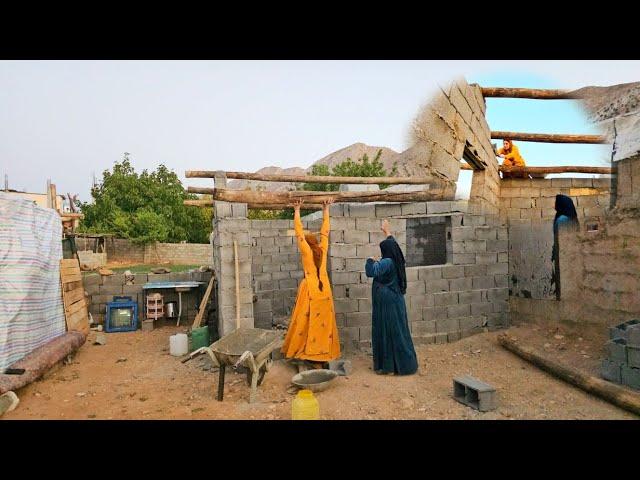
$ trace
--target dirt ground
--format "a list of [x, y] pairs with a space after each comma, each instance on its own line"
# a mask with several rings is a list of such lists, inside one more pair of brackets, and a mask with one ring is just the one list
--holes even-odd
[[[247, 404], [249, 391], [243, 375], [227, 370], [224, 402], [216, 401], [217, 371], [213, 371], [207, 355], [183, 364], [169, 353], [169, 335], [187, 330], [183, 327], [167, 326], [151, 331], [107, 334], [107, 345], [93, 345], [94, 331], [76, 354], [72, 363], [56, 368], [44, 378], [18, 391], [20, 403], [17, 409], [5, 415], [6, 419], [290, 419], [293, 394], [286, 393], [296, 369], [283, 361], [276, 361], [258, 390], [258, 403]], [[496, 340], [497, 332], [476, 335], [451, 344], [416, 346], [420, 364], [418, 374], [406, 377], [378, 376], [371, 369], [371, 357], [363, 354], [347, 357], [353, 362], [353, 373], [347, 377], [338, 377], [329, 389], [317, 394], [323, 419], [634, 419], [638, 417], [550, 376], [500, 347]], [[587, 338], [564, 328], [528, 325], [509, 328], [508, 333], [549, 356], [594, 374], [602, 357], [606, 332], [594, 330]], [[481, 413], [452, 400], [452, 378], [467, 373], [497, 387], [498, 408], [491, 412]]]

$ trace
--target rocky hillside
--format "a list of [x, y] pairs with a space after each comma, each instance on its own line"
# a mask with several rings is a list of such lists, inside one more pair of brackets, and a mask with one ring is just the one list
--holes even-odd
[[618, 160], [632, 156], [640, 152], [640, 82], [635, 82], [604, 87], [585, 87], [573, 92], [579, 97], [588, 116], [614, 143], [614, 160]]
[[[398, 153], [389, 148], [385, 147], [370, 146], [359, 142], [334, 152], [314, 162], [306, 169], [298, 167], [286, 168], [285, 169], [273, 166], [260, 169], [255, 173], [270, 174], [280, 174], [303, 175], [310, 172], [313, 165], [320, 164], [327, 165], [331, 168], [345, 161], [349, 158], [356, 160], [367, 154], [371, 161], [375, 158], [379, 150], [382, 150], [380, 160], [388, 171], [392, 170], [394, 162], [400, 158]], [[291, 190], [295, 189], [295, 185], [291, 183], [281, 183], [238, 180], [233, 180], [228, 183], [231, 188], [238, 189], [248, 188], [255, 189], [262, 189], [270, 191], [276, 191]]]

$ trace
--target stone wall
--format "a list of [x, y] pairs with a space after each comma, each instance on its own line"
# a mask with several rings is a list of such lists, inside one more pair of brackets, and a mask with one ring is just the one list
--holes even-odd
[[106, 241], [108, 261], [123, 262], [134, 264], [139, 263], [151, 264], [168, 262], [172, 264], [185, 265], [210, 265], [213, 259], [212, 246], [208, 244], [172, 243], [163, 243], [159, 242], [146, 245], [137, 245], [127, 239], [108, 238]]
[[582, 226], [585, 231], [588, 224], [601, 224], [609, 207], [611, 178], [556, 178], [552, 179], [502, 179], [499, 203], [501, 222], [509, 226], [509, 286], [512, 296], [539, 299], [550, 299], [554, 297], [551, 287], [553, 232], [552, 228], [555, 215], [555, 195], [562, 194], [570, 196], [574, 203]]
[[640, 154], [617, 162], [617, 196], [616, 203], [619, 208], [637, 208], [640, 203]]
[[[185, 281], [198, 281], [203, 283], [198, 291], [194, 290], [182, 293], [182, 316], [181, 325], [188, 325], [192, 323], [195, 317], [199, 303], [205, 291], [212, 274], [208, 272], [185, 272], [183, 273], [153, 274], [135, 274], [134, 285], [125, 285], [125, 274], [116, 274], [109, 276], [102, 276], [96, 273], [84, 274], [83, 279], [84, 287], [89, 296], [90, 311], [94, 323], [103, 324], [106, 310], [106, 303], [113, 301], [113, 296], [131, 296], [138, 304], [138, 323], [140, 327], [144, 314], [144, 293], [142, 288], [145, 283], [150, 282]], [[172, 289], [165, 290], [153, 290], [154, 293], [162, 293], [165, 303], [171, 301], [178, 301], [178, 294]]]

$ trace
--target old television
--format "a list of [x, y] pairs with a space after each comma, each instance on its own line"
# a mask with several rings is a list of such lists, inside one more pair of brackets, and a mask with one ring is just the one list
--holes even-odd
[[138, 307], [137, 302], [132, 300], [132, 297], [124, 296], [114, 296], [114, 301], [106, 303], [105, 327], [105, 331], [109, 333], [114, 332], [120, 332], [133, 331], [137, 330], [137, 323]]

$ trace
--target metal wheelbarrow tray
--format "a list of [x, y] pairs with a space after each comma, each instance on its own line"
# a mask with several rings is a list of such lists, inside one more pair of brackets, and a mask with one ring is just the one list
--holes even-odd
[[257, 386], [261, 384], [265, 374], [269, 369], [272, 363], [271, 356], [272, 352], [282, 346], [284, 339], [284, 334], [280, 331], [251, 328], [240, 328], [223, 337], [208, 347], [203, 347], [194, 351], [183, 361], [187, 361], [202, 353], [207, 353], [211, 358], [215, 366], [219, 367], [218, 393], [217, 400], [223, 401], [225, 369], [227, 365], [244, 368], [247, 372], [247, 381], [251, 387], [249, 403], [255, 402], [257, 391]]

